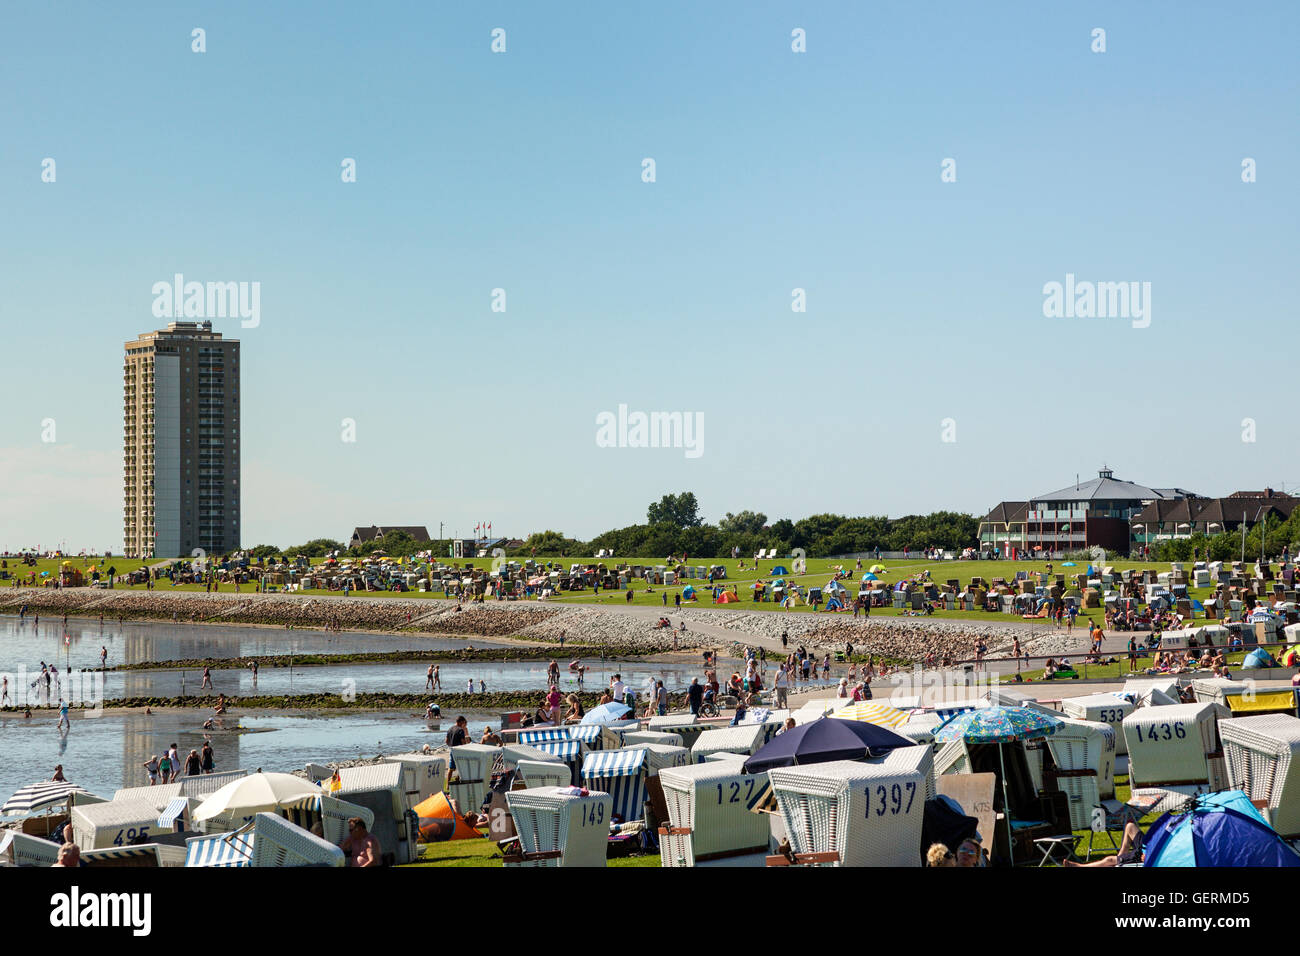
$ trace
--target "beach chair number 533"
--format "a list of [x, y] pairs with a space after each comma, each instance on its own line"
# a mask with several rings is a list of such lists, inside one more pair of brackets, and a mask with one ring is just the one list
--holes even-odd
[[1171, 725], [1168, 721], [1160, 724], [1154, 724], [1147, 728], [1144, 735], [1141, 725], [1136, 726], [1137, 737], [1139, 742], [1147, 742], [1168, 741], [1175, 738], [1183, 740], [1186, 736], [1185, 725], [1181, 722], [1176, 722]]
[[590, 825], [598, 825], [604, 823], [604, 802], [595, 802], [585, 805], [582, 809], [582, 824], [584, 827]]
[[[910, 813], [916, 790], [916, 782], [909, 782], [904, 785], [896, 783], [887, 788], [883, 784], [875, 786], [875, 816], [883, 816], [887, 812], [894, 815]], [[872, 787], [868, 785], [864, 791], [866, 807], [865, 817], [869, 819], [872, 814]], [[906, 806], [902, 801], [906, 789]]]
[[[740, 781], [732, 781], [726, 785], [729, 792], [728, 796], [724, 797], [724, 783], [717, 783], [718, 804], [731, 803], [740, 803], [739, 793], [742, 785]], [[747, 790], [744, 798], [746, 802], [753, 797], [754, 779], [749, 779], [743, 782]]]

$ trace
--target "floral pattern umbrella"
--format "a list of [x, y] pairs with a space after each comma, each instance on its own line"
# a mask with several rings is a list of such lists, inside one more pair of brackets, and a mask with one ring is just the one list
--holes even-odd
[[1037, 739], [1053, 735], [1065, 724], [1061, 719], [1028, 708], [1016, 707], [989, 707], [961, 713], [935, 731], [934, 738], [936, 743], [962, 739], [969, 743], [1006, 743]]

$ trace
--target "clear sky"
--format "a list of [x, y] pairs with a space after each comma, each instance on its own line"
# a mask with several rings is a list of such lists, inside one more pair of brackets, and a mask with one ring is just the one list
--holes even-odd
[[[152, 284], [172, 279], [261, 282], [260, 325], [216, 319], [216, 329], [243, 342], [243, 542], [287, 545], [373, 523], [421, 524], [467, 535], [480, 519], [510, 537], [550, 528], [580, 537], [644, 520], [646, 504], [668, 491], [694, 490], [708, 519], [750, 507], [775, 517], [969, 510], [1058, 488], [1109, 464], [1120, 478], [1212, 494], [1300, 483], [1288, 350], [1297, 326], [1299, 5], [1292, 3], [530, 3], [7, 3], [0, 20], [0, 547], [122, 548], [122, 343], [154, 327]], [[1045, 318], [1043, 287], [1072, 273], [1080, 281], [1151, 283], [1149, 328], [1122, 318]], [[597, 447], [596, 417], [619, 408], [701, 414], [702, 450]], [[206, 30], [206, 53], [191, 52], [193, 28]], [[356, 183], [341, 182], [343, 159], [356, 159]], [[791, 311], [794, 288], [806, 289], [807, 312]], [[1255, 159], [1257, 182], [1242, 182], [1242, 159]], [[793, 29], [806, 30], [806, 53], [791, 51]], [[342, 419], [356, 420], [356, 442], [342, 441]], [[494, 288], [506, 290], [506, 312], [491, 311]], [[42, 182], [43, 159], [55, 159], [56, 182]], [[654, 159], [656, 182], [642, 182], [642, 159]], [[496, 27], [506, 30], [506, 52], [490, 49]], [[940, 181], [947, 158], [956, 161], [956, 182]]]

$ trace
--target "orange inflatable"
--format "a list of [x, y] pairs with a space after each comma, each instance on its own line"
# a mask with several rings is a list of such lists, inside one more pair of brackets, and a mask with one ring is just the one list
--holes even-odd
[[461, 839], [482, 838], [485, 837], [468, 824], [463, 817], [455, 814], [445, 793], [438, 793], [431, 796], [413, 808], [419, 819], [419, 842], [430, 843]]

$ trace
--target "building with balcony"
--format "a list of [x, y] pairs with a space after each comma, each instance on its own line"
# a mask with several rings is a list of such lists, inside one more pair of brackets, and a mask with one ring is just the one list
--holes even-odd
[[188, 557], [198, 548], [213, 556], [239, 548], [240, 495], [239, 480], [239, 343], [212, 331], [212, 322], [174, 321], [165, 330], [143, 333], [124, 346], [124, 554], [142, 558]]
[[981, 521], [979, 535], [982, 550], [998, 550], [1005, 554], [1077, 551], [1097, 546], [1113, 553], [1127, 554], [1130, 547], [1130, 525], [1135, 516], [1152, 503], [1174, 503], [1199, 496], [1180, 488], [1152, 488], [1115, 478], [1112, 469], [1103, 467], [1095, 478], [1036, 496], [1025, 502], [1002, 502]]

